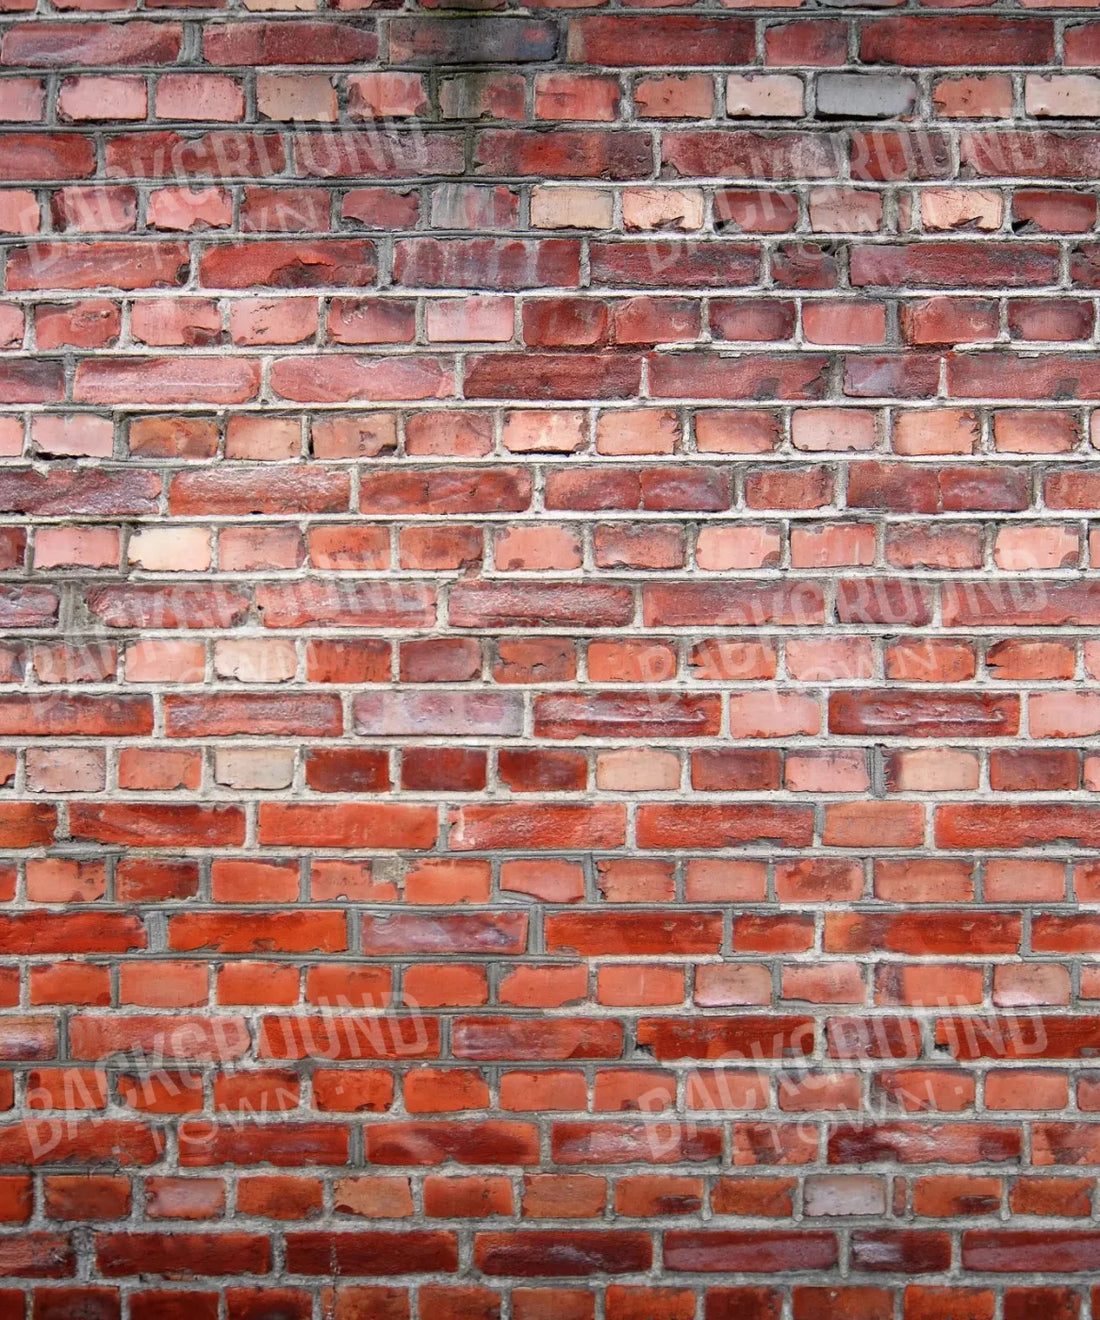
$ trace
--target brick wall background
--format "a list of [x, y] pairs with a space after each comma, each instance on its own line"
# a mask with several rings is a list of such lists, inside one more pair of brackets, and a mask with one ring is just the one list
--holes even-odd
[[1090, 519], [1100, 495], [1088, 409], [1100, 392], [1095, 320], [1100, 24], [1083, 6], [577, 8], [459, 14], [347, 4], [330, 14], [119, 0], [7, 0], [0, 49], [2, 570], [0, 869], [0, 1318], [36, 1320], [1088, 1320], [1100, 1249], [1094, 1214], [1100, 1147], [1100, 803], [1100, 597]]

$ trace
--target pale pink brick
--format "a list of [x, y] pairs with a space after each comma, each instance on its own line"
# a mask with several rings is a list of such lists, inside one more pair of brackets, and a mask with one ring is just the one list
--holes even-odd
[[116, 528], [90, 526], [81, 528], [58, 526], [45, 526], [38, 529], [35, 535], [34, 564], [36, 568], [45, 569], [70, 566], [94, 568], [117, 567], [120, 554], [120, 536]]
[[129, 76], [105, 77], [79, 75], [63, 79], [58, 96], [58, 111], [61, 118], [77, 122], [113, 120], [143, 120], [147, 114], [148, 96], [144, 79]]

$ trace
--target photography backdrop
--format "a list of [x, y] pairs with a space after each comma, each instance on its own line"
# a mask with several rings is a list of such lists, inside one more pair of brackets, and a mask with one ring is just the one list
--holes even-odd
[[0, 45], [2, 223], [0, 793], [0, 1318], [30, 1320], [1089, 1320], [1100, 1249], [1094, 1214], [1100, 1150], [1100, 624], [1097, 310], [1100, 22], [1087, 5], [546, 6], [522, 12], [295, 6], [7, 0]]

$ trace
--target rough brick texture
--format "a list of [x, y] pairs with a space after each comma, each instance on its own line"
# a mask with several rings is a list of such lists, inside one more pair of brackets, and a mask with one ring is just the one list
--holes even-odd
[[434, 6], [173, 0], [6, 0], [0, 47], [2, 294], [0, 298], [0, 845], [0, 1320], [1089, 1320], [1100, 1257], [1096, 1181], [1100, 1156], [1100, 578], [1097, 342], [1100, 23], [1083, 3], [713, 6]]

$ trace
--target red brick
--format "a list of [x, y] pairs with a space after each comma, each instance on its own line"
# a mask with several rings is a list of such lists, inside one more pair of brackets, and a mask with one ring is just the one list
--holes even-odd
[[333, 1320], [781, 1320], [1078, 1319], [1097, 1236], [1088, 1226], [1097, 1151], [1100, 888], [1096, 695], [1100, 533], [1082, 535], [1100, 500], [1092, 307], [1100, 136], [1090, 127], [1100, 22], [1024, 7], [667, 12], [662, 8], [468, 12], [233, 12], [218, 0], [203, 21], [76, 0], [52, 17], [12, 0], [0, 50], [7, 299], [0, 307], [0, 568], [0, 683], [0, 898], [1, 1214], [0, 1315], [25, 1320], [297, 1320], [318, 1309]]

